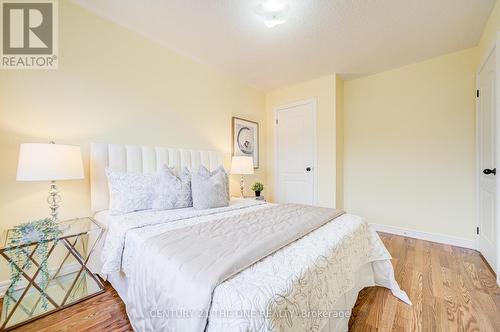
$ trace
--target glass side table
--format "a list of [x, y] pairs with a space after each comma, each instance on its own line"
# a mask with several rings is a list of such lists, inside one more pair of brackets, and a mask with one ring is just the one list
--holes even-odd
[[[44, 283], [41, 273], [42, 259], [36, 254], [41, 242], [28, 242], [12, 245], [12, 229], [4, 231], [0, 239], [0, 254], [12, 266], [18, 269], [21, 274], [21, 279], [15, 284], [11, 284], [4, 298], [0, 321], [0, 331], [6, 331], [104, 292], [104, 286], [99, 277], [89, 269], [89, 262], [92, 258], [92, 254], [103, 234], [104, 230], [94, 219], [86, 217], [59, 222], [59, 227], [62, 232], [59, 236], [47, 239], [47, 258], [48, 282]], [[24, 264], [18, 266], [14, 257], [14, 252], [22, 253]], [[5, 300], [9, 297], [7, 306]]]

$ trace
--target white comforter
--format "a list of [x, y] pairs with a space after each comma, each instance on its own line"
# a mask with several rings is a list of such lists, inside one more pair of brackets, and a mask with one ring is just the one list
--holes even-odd
[[102, 249], [101, 260], [102, 264], [101, 273], [106, 274], [119, 272], [122, 261], [122, 256], [125, 246], [125, 240], [129, 231], [140, 229], [157, 225], [168, 225], [165, 229], [165, 231], [174, 227], [181, 227], [191, 223], [196, 217], [220, 215], [221, 213], [229, 211], [235, 211], [253, 206], [264, 205], [264, 202], [255, 201], [235, 200], [228, 207], [214, 208], [216, 209], [197, 210], [193, 208], [187, 208], [167, 210], [154, 210], [140, 211], [119, 216], [110, 216], [108, 212], [101, 213], [100, 218], [104, 220], [107, 227], [107, 232], [106, 241]]
[[[373, 261], [377, 269], [377, 283], [392, 290], [393, 294], [409, 304], [409, 300], [404, 292], [400, 290], [394, 278], [392, 267], [389, 262], [391, 257], [378, 237], [360, 217], [349, 215], [344, 215], [319, 228], [308, 235], [267, 257], [219, 285], [214, 292], [207, 331], [313, 331], [321, 329], [332, 315], [332, 308], [339, 297], [351, 289], [357, 268]], [[134, 285], [133, 275], [137, 273], [134, 261], [139, 259], [151, 266], [160, 266], [163, 257], [141, 255], [141, 245], [153, 236], [166, 231], [195, 223], [208, 222], [227, 216], [262, 208], [266, 205], [258, 205], [253, 202], [241, 201], [216, 214], [204, 212], [199, 217], [188, 218], [194, 211], [176, 211], [174, 217], [168, 212], [159, 213], [143, 212], [129, 215], [126, 225], [111, 227], [114, 223], [111, 217], [109, 230], [121, 229], [114, 234], [108, 234], [108, 240], [120, 242], [123, 249], [122, 267], [130, 282], [127, 302], [136, 304], [140, 301], [143, 307], [158, 303], [151, 299], [159, 295], [163, 289], [168, 289], [168, 285], [162, 285], [162, 279], [157, 276], [152, 279], [157, 284], [143, 285]], [[151, 310], [141, 329], [148, 330], [148, 321], [171, 319], [173, 314], [183, 316], [165, 303], [158, 311]], [[116, 253], [109, 250], [103, 253], [103, 260], [116, 260]], [[119, 249], [118, 268], [122, 256]], [[116, 247], [117, 243], [107, 248]]]

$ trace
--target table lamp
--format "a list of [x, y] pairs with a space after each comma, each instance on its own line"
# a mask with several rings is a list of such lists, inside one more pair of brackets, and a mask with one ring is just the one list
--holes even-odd
[[240, 182], [240, 193], [241, 193], [240, 197], [244, 199], [244, 182], [243, 175], [254, 174], [253, 159], [252, 157], [244, 156], [233, 156], [232, 159], [231, 170], [231, 174], [236, 174], [241, 175]]
[[58, 210], [61, 197], [57, 188], [56, 181], [65, 180], [83, 179], [84, 176], [81, 150], [79, 146], [56, 144], [52, 142], [48, 144], [28, 143], [20, 145], [20, 149], [16, 181], [51, 181], [47, 202], [49, 205], [51, 217], [56, 221], [58, 220]]

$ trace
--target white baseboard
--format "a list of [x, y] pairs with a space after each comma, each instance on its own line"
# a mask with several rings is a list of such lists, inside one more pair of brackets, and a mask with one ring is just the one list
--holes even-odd
[[433, 233], [426, 232], [415, 230], [392, 226], [380, 224], [371, 223], [370, 226], [376, 231], [399, 235], [423, 240], [439, 243], [477, 250], [476, 249], [475, 241], [467, 239], [451, 236]]
[[[59, 276], [64, 276], [68, 274], [76, 272], [80, 269], [81, 265], [75, 262], [76, 263], [67, 264], [63, 267], [59, 273]], [[10, 280], [6, 280], [4, 281], [0, 281], [0, 298], [3, 298], [6, 292], [10, 285]], [[26, 286], [27, 282], [19, 282], [16, 288], [21, 288]], [[54, 275], [56, 273], [57, 269], [58, 268], [50, 268], [49, 271], [50, 275]]]

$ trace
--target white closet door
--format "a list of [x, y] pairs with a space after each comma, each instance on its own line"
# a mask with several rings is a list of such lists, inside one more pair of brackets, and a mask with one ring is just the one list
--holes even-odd
[[478, 139], [478, 163], [480, 175], [478, 181], [478, 214], [479, 222], [478, 249], [493, 269], [497, 271], [497, 210], [496, 166], [495, 121], [495, 99], [496, 63], [495, 52], [493, 52], [479, 72], [478, 77], [478, 103], [477, 126], [478, 131], [477, 135]]
[[315, 171], [314, 167], [315, 163], [315, 151], [316, 137], [315, 133], [316, 123], [316, 111], [315, 102], [300, 103], [292, 106], [277, 109], [276, 114], [276, 151], [277, 155], [276, 159], [277, 165], [277, 202], [282, 203], [294, 203], [307, 204], [311, 205], [315, 203]]

